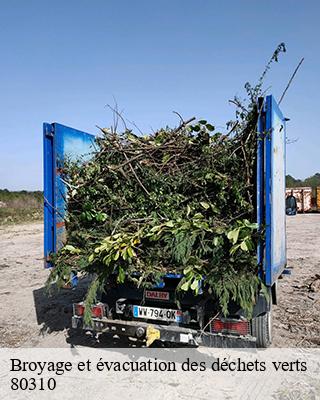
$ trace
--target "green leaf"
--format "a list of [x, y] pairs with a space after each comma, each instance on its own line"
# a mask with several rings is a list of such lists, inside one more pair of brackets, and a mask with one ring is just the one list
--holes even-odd
[[123, 283], [125, 279], [125, 272], [123, 268], [121, 267], [119, 267], [118, 271], [118, 275], [117, 279], [118, 283]]
[[246, 241], [242, 241], [242, 242], [240, 246], [243, 251], [248, 251], [248, 247]]
[[110, 266], [111, 260], [111, 256], [109, 255], [105, 256], [103, 259], [103, 263], [108, 266], [109, 264]]
[[186, 282], [185, 282], [181, 285], [180, 289], [184, 291], [188, 291], [190, 286], [190, 282], [188, 281]]
[[71, 245], [65, 245], [64, 248], [64, 250], [69, 251], [74, 251], [75, 249], [75, 247]]
[[258, 229], [259, 225], [256, 223], [251, 223], [247, 220], [244, 221], [245, 226], [253, 230]]
[[88, 258], [88, 262], [91, 263], [92, 263], [95, 257], [94, 253], [93, 255], [92, 253]]
[[185, 268], [184, 268], [183, 272], [185, 276], [186, 275], [193, 269], [191, 268], [193, 267], [189, 266]]
[[239, 249], [240, 245], [241, 244], [237, 244], [233, 246], [232, 246], [230, 250], [230, 255], [232, 255]]
[[197, 280], [195, 279], [192, 283], [190, 287], [191, 287], [192, 290], [194, 290], [198, 289], [199, 285], [199, 280]]
[[132, 258], [136, 256], [136, 254], [134, 250], [133, 251], [132, 247], [128, 247], [127, 250], [128, 255]]
[[240, 228], [236, 228], [228, 232], [227, 236], [229, 240], [231, 240], [233, 244], [236, 244], [237, 243], [240, 231]]
[[162, 159], [162, 163], [165, 164], [168, 162], [171, 157], [171, 155], [169, 154], [165, 154]]
[[253, 242], [250, 236], [249, 235], [246, 239], [246, 243], [248, 250], [248, 251], [253, 250], [254, 250], [255, 247]]
[[211, 172], [210, 172], [205, 175], [205, 179], [211, 181], [215, 176], [215, 174]]
[[99, 222], [104, 222], [107, 218], [107, 214], [100, 212], [98, 212], [95, 217], [95, 219]]
[[71, 245], [65, 245], [62, 250], [68, 252], [72, 254], [77, 254], [81, 253], [81, 250], [80, 249], [75, 247]]
[[125, 247], [121, 252], [121, 253], [123, 260], [127, 260], [128, 258], [127, 247]]
[[195, 125], [194, 127], [193, 125], [193, 131], [198, 132], [199, 132], [201, 128], [200, 127], [199, 125]]
[[135, 135], [131, 133], [127, 133], [127, 139], [134, 143], [138, 141], [138, 139]]
[[150, 233], [153, 233], [151, 234], [161, 231], [162, 227], [162, 225], [157, 225], [159, 226], [154, 226], [154, 227], [150, 229]]
[[210, 204], [206, 202], [200, 202], [200, 204], [204, 209], [208, 210], [210, 208]]
[[196, 219], [200, 219], [204, 218], [203, 214], [199, 213], [196, 213], [193, 218]]
[[171, 227], [170, 228], [174, 227], [174, 222], [171, 220], [165, 223], [166, 228], [167, 227]]
[[88, 211], [86, 211], [85, 214], [86, 219], [89, 221], [93, 220], [92, 219], [92, 214]]
[[206, 128], [210, 131], [214, 131], [215, 127], [214, 126], [210, 124], [206, 124]]
[[199, 124], [204, 125], [208, 122], [205, 120], [199, 120]]
[[213, 204], [212, 203], [211, 208], [214, 213], [219, 213], [219, 211], [220, 211], [216, 205]]

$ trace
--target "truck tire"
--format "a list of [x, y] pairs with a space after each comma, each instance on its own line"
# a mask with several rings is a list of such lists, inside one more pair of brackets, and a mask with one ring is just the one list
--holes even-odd
[[252, 336], [257, 338], [256, 344], [258, 348], [268, 348], [272, 341], [272, 311], [270, 310], [263, 314], [256, 317], [252, 319], [251, 324]]

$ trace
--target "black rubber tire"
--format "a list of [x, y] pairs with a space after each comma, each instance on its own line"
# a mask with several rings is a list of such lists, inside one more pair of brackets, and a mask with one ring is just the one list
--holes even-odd
[[256, 337], [257, 341], [256, 342], [257, 347], [260, 348], [265, 348], [269, 347], [272, 342], [272, 310], [271, 310], [259, 316], [252, 319], [251, 324], [252, 336]]

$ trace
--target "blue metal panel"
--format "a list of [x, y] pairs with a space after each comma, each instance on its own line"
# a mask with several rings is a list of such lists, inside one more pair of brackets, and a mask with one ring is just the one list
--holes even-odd
[[[256, 193], [257, 220], [258, 226], [258, 231], [262, 233], [264, 222], [264, 134], [265, 126], [264, 103], [264, 99], [260, 98], [258, 104], [258, 122], [257, 149], [257, 159], [256, 174], [257, 178]], [[264, 244], [261, 239], [258, 244], [257, 251], [257, 259], [259, 267], [259, 274], [260, 278], [263, 278], [263, 269]]]
[[55, 237], [56, 242], [55, 251], [61, 248], [65, 242], [65, 226], [64, 222], [65, 218], [67, 194], [67, 187], [63, 180], [61, 175], [65, 159], [74, 160], [81, 159], [83, 162], [90, 158], [90, 154], [93, 149], [94, 136], [84, 132], [80, 131], [55, 123], [54, 128], [56, 161], [55, 186], [55, 206], [56, 210]]
[[48, 267], [49, 265], [47, 261], [48, 260], [48, 256], [55, 248], [54, 226], [55, 216], [54, 210], [52, 205], [54, 202], [54, 157], [53, 134], [53, 128], [51, 124], [43, 123], [43, 133], [44, 155], [44, 246], [45, 266]]
[[67, 189], [61, 174], [65, 159], [87, 161], [90, 157], [93, 149], [93, 145], [95, 137], [90, 134], [67, 127], [56, 123], [52, 124], [44, 123], [44, 196], [45, 200], [44, 205], [44, 251], [47, 268], [51, 265], [47, 262], [50, 253], [56, 252], [63, 244], [65, 240], [65, 231], [64, 222], [66, 209]]
[[286, 143], [285, 126], [285, 120], [277, 104], [272, 96], [267, 96], [265, 103], [265, 115], [266, 115], [264, 148], [265, 174], [264, 180], [265, 186], [265, 223], [266, 227], [264, 268], [265, 270], [265, 281], [267, 285], [271, 286], [282, 272], [286, 264], [286, 243], [285, 188], [285, 147]]

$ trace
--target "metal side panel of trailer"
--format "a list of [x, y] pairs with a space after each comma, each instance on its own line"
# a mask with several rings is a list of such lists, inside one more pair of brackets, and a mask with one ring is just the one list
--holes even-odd
[[258, 123], [258, 130], [259, 134], [258, 143], [257, 172], [257, 215], [258, 223], [262, 229], [265, 229], [265, 241], [258, 246], [258, 261], [263, 267], [262, 275], [267, 286], [271, 286], [274, 284], [283, 271], [287, 263], [286, 252], [286, 224], [285, 201], [285, 177], [286, 147], [286, 121], [274, 99], [271, 95], [261, 100], [259, 105], [260, 109], [260, 113]]
[[67, 188], [63, 178], [63, 164], [65, 159], [85, 161], [89, 159], [93, 150], [95, 136], [57, 123], [43, 123], [43, 129], [44, 151], [44, 246], [45, 266], [50, 268], [50, 263], [47, 262], [50, 253], [54, 253], [63, 246], [65, 235], [64, 219], [65, 219], [67, 195]]

